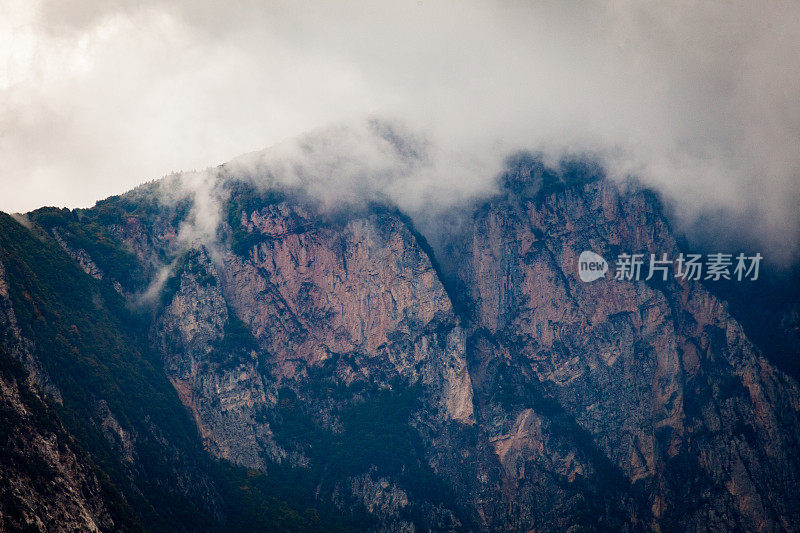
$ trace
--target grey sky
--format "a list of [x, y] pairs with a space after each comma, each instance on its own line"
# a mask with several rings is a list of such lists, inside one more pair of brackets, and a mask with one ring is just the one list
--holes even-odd
[[[445, 158], [437, 167], [446, 186], [479, 189], [505, 153], [516, 148], [542, 149], [549, 153], [590, 150], [604, 156], [616, 175], [635, 173], [676, 200], [688, 217], [702, 208], [730, 208], [753, 215], [770, 242], [797, 241], [800, 157], [800, 2], [704, 2], [644, 3], [620, 1], [592, 3], [442, 2], [232, 2], [143, 0], [138, 2], [0, 0], [0, 210], [21, 212], [43, 205], [89, 206], [99, 199], [175, 170], [201, 169], [328, 124], [374, 115], [400, 120], [411, 130], [427, 136]], [[448, 177], [448, 161], [462, 161], [467, 154], [474, 171]]]

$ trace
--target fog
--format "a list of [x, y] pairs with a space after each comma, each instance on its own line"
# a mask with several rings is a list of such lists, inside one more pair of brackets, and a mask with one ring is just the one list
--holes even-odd
[[[368, 191], [385, 192], [404, 206], [437, 205], [490, 191], [505, 156], [517, 149], [539, 150], [556, 159], [562, 153], [590, 152], [603, 160], [613, 178], [634, 175], [666, 195], [685, 229], [704, 213], [703, 223], [735, 228], [737, 234], [783, 262], [797, 257], [800, 225], [796, 207], [800, 198], [800, 7], [799, 3], [679, 2], [662, 5], [617, 1], [604, 3], [418, 2], [393, 3], [253, 2], [41, 2], [0, 1], [0, 151], [0, 210], [25, 211], [42, 205], [83, 206], [174, 170], [200, 170], [267, 147], [275, 172], [289, 181], [314, 174], [313, 186], [330, 202]], [[359, 129], [373, 116], [398, 125], [413, 142], [414, 158], [401, 157]]]

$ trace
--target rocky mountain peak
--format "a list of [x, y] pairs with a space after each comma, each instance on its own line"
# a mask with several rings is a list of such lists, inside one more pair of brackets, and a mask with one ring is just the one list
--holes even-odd
[[[792, 451], [800, 426], [800, 389], [750, 338], [726, 304], [699, 282], [677, 279], [580, 281], [577, 257], [587, 249], [609, 260], [622, 252], [675, 257], [683, 250], [657, 197], [641, 187], [616, 185], [591, 158], [571, 157], [549, 166], [542, 156], [523, 152], [510, 158], [497, 192], [440, 213], [443, 230], [431, 239], [385, 197], [369, 202], [330, 204], [313, 192], [315, 171], [340, 172], [336, 163], [303, 167], [295, 183], [255, 183], [250, 175], [237, 176], [238, 162], [220, 169], [210, 186], [181, 197], [176, 176], [76, 212], [42, 210], [29, 214], [37, 236], [24, 242], [57, 254], [96, 311], [120, 327], [130, 351], [113, 379], [136, 382], [145, 367], [163, 387], [134, 413], [114, 400], [113, 390], [65, 394], [64, 408], [88, 442], [107, 442], [93, 451], [110, 469], [122, 495], [132, 502], [147, 466], [140, 461], [156, 450], [182, 455], [180, 446], [196, 446], [199, 455], [181, 459], [163, 482], [177, 497], [198, 486], [211, 521], [224, 523], [238, 492], [230, 492], [224, 479], [264, 488], [277, 480], [294, 480], [296, 492], [273, 490], [291, 504], [331, 510], [351, 523], [374, 529], [560, 530], [572, 525], [595, 529], [795, 529], [800, 523], [793, 501], [800, 476], [800, 465]], [[32, 316], [66, 297], [67, 291], [53, 278], [46, 294], [31, 281], [17, 228], [4, 230], [3, 259], [17, 274], [0, 285], [11, 309]], [[69, 387], [73, 366], [50, 363], [44, 334], [18, 328], [7, 311], [2, 325], [9, 334], [30, 337], [31, 355], [57, 387]], [[75, 358], [86, 350], [88, 335], [66, 323], [63, 311], [49, 318]], [[424, 150], [379, 123], [371, 126], [403, 161], [416, 159]], [[195, 435], [153, 422], [149, 409], [175, 414]], [[223, 479], [203, 461], [206, 456], [247, 471]], [[207, 212], [213, 214], [211, 230], [189, 232]], [[110, 361], [91, 367], [102, 376]], [[89, 414], [78, 414], [86, 400], [93, 406]], [[105, 352], [92, 348], [90, 362]], [[311, 141], [306, 151], [323, 150]]]

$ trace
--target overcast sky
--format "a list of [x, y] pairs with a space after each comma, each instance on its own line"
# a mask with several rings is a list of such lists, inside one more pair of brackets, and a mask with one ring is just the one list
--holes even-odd
[[491, 164], [514, 148], [543, 149], [550, 153], [588, 150], [603, 155], [617, 176], [632, 172], [678, 201], [679, 208], [690, 214], [706, 208], [728, 208], [755, 218], [772, 241], [797, 240], [800, 160], [800, 2], [703, 2], [648, 3], [620, 1], [592, 3], [452, 2], [318, 2], [176, 1], [0, 0], [0, 211], [26, 211], [42, 205], [83, 206], [174, 170], [201, 169], [328, 124], [374, 115], [399, 120], [450, 154], [466, 154]]

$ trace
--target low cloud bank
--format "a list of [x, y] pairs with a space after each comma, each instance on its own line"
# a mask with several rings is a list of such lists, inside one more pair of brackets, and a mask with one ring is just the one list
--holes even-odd
[[[214, 166], [247, 151], [271, 146], [276, 173], [291, 181], [325, 176], [329, 185], [313, 182], [333, 202], [368, 191], [384, 192], [407, 208], [440, 204], [489, 191], [506, 155], [518, 149], [540, 150], [554, 160], [564, 153], [591, 153], [601, 158], [613, 179], [633, 174], [666, 195], [686, 229], [703, 215], [723, 233], [727, 225], [781, 262], [798, 257], [800, 186], [800, 3], [684, 2], [665, 6], [621, 1], [567, 5], [470, 2], [403, 2], [362, 4], [215, 2], [145, 0], [139, 3], [74, 1], [7, 2], [0, 17], [0, 31], [7, 68], [0, 76], [0, 153], [3, 157], [1, 210], [22, 211], [44, 204], [80, 206], [171, 170]], [[410, 131], [419, 157], [397, 157], [389, 143], [371, 143], [358, 126], [343, 128], [334, 136], [307, 135], [300, 144], [282, 140], [340, 121], [365, 124], [369, 116], [386, 117]], [[207, 196], [198, 180], [199, 199]]]

